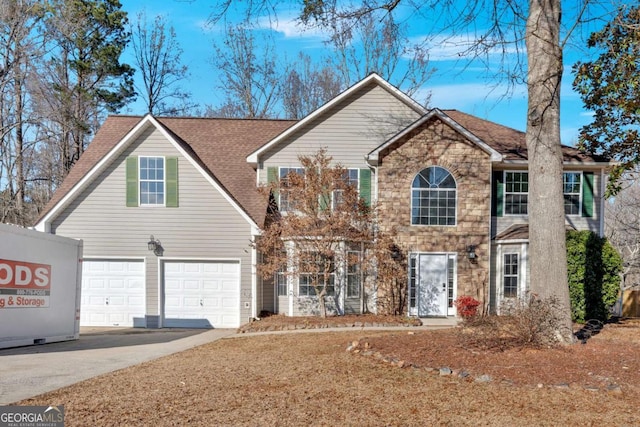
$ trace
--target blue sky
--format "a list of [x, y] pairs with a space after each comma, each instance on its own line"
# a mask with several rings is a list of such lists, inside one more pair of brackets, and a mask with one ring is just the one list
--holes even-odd
[[[510, 95], [505, 96], [507, 83], [486, 77], [489, 73], [485, 64], [471, 63], [459, 58], [460, 44], [464, 43], [464, 38], [457, 38], [458, 44], [452, 42], [444, 43], [441, 38], [435, 38], [430, 48], [430, 65], [437, 70], [421, 90], [432, 92], [430, 106], [445, 109], [455, 109], [524, 131], [526, 127], [526, 85], [514, 86]], [[221, 35], [221, 29], [207, 24], [212, 11], [212, 2], [205, 0], [121, 0], [124, 10], [128, 12], [130, 20], [134, 20], [137, 13], [144, 9], [149, 19], [159, 14], [164, 16], [175, 30], [183, 51], [182, 62], [189, 67], [191, 77], [185, 86], [193, 95], [193, 99], [198, 105], [215, 104], [222, 99], [216, 87], [217, 72], [212, 64], [212, 40]], [[272, 28], [279, 54], [285, 54], [292, 59], [300, 50], [314, 58], [322, 57], [327, 48], [323, 42], [325, 35], [317, 31], [303, 32], [293, 19], [297, 10], [279, 12], [277, 28]], [[572, 145], [576, 142], [579, 128], [590, 121], [590, 114], [583, 110], [580, 98], [571, 88], [571, 65], [583, 55], [579, 47], [565, 48], [565, 68], [561, 96], [561, 131], [563, 143]], [[425, 26], [411, 18], [409, 10], [398, 10], [399, 14], [406, 13], [410, 39], [417, 40], [424, 36]], [[135, 103], [125, 113], [138, 114], [145, 113], [141, 103]], [[129, 52], [122, 60], [133, 63]], [[414, 97], [420, 101], [420, 93]]]

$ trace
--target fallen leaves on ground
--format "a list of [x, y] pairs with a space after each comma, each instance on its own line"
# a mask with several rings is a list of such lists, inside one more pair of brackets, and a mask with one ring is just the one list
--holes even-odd
[[[240, 335], [102, 376], [20, 402], [24, 405], [65, 404], [66, 426], [136, 425], [251, 426], [273, 425], [382, 426], [454, 425], [458, 426], [639, 425], [640, 419], [637, 409], [640, 379], [640, 324], [608, 325], [584, 345], [578, 344], [563, 349], [511, 350], [504, 352], [480, 352], [459, 346], [456, 338], [457, 330], [383, 332], [350, 329], [340, 332]], [[352, 341], [368, 342], [371, 348], [418, 366], [448, 367], [493, 375], [494, 381], [482, 384], [452, 376], [442, 376], [421, 367], [399, 368], [375, 359], [344, 351]], [[614, 381], [621, 385], [622, 393], [613, 393], [604, 389], [588, 390], [582, 386], [593, 383], [604, 384]], [[564, 382], [571, 384], [566, 389], [552, 386]]]

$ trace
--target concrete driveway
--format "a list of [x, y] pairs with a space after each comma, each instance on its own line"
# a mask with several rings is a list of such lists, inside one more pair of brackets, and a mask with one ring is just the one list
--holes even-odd
[[82, 328], [80, 340], [8, 349], [0, 349], [0, 405], [5, 405], [63, 387], [90, 378], [195, 347], [234, 334], [236, 330], [228, 329], [192, 330], [178, 329], [161, 329], [157, 330], [110, 328]]

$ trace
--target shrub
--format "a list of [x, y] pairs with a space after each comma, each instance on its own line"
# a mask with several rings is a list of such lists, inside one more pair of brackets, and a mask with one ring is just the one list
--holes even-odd
[[467, 320], [477, 314], [477, 309], [481, 302], [470, 296], [459, 296], [453, 303], [458, 313], [463, 319]]
[[505, 305], [500, 316], [494, 315], [484, 317], [481, 321], [466, 323], [468, 327], [461, 330], [459, 335], [463, 345], [484, 350], [504, 351], [513, 348], [537, 348], [554, 346], [559, 343], [558, 331], [562, 322], [561, 316], [562, 308], [556, 298], [540, 299], [531, 297], [528, 302], [520, 301]]
[[620, 288], [620, 273], [622, 269], [622, 259], [613, 246], [605, 239], [590, 231], [567, 231], [567, 248], [568, 278], [571, 304], [572, 320], [583, 324], [588, 319], [607, 320], [610, 315], [608, 310], [615, 304]]

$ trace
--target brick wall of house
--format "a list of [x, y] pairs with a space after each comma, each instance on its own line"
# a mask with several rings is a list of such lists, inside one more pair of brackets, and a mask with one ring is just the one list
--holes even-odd
[[[378, 202], [380, 230], [393, 234], [398, 245], [406, 252], [445, 252], [458, 254], [457, 295], [469, 295], [487, 301], [489, 282], [490, 230], [491, 164], [489, 155], [443, 122], [435, 119], [426, 123], [382, 154], [378, 172]], [[455, 178], [457, 186], [457, 220], [455, 226], [437, 226], [411, 225], [411, 187], [413, 179], [423, 169], [430, 166], [439, 166], [447, 169]], [[468, 260], [465, 249], [469, 245], [476, 245], [477, 261], [473, 263]]]

